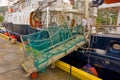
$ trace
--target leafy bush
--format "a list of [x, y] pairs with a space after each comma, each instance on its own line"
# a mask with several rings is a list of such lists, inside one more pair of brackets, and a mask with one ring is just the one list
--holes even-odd
[[98, 10], [97, 24], [105, 25], [109, 25], [110, 23], [110, 17], [112, 20], [112, 24], [115, 25], [117, 24], [117, 15], [118, 13], [114, 11], [104, 10]]
[[3, 22], [4, 18], [3, 16], [0, 16], [0, 22]]

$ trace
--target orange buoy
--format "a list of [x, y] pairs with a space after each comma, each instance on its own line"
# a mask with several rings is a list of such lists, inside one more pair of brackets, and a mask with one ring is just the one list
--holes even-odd
[[11, 37], [12, 39], [16, 39], [16, 38], [13, 34]]
[[36, 79], [38, 76], [38, 72], [33, 72], [30, 77], [32, 78], [30, 79]]
[[4, 35], [9, 36], [9, 33], [7, 32], [5, 32]]
[[98, 77], [98, 73], [96, 69], [89, 64], [86, 65], [82, 68], [88, 72], [88, 73], [92, 73], [94, 75]]
[[98, 74], [95, 68], [93, 67], [90, 68], [90, 69], [94, 75], [98, 77]]
[[120, 2], [120, 0], [104, 0], [105, 2], [105, 3], [109, 4], [113, 3], [117, 3]]
[[13, 34], [11, 37], [11, 44], [16, 44], [17, 42], [16, 38]]

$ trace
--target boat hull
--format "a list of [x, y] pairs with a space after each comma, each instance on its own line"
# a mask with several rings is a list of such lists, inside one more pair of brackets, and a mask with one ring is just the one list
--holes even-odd
[[30, 25], [20, 24], [13, 24], [9, 22], [8, 22], [4, 24], [6, 31], [7, 31], [11, 34], [9, 35], [14, 35], [18, 41], [20, 41], [20, 37], [21, 35], [25, 35], [37, 32], [39, 30], [31, 28], [31, 26]]
[[[90, 39], [91, 43], [91, 48], [94, 48], [94, 50], [89, 50], [87, 54], [89, 54], [90, 62], [92, 65], [96, 65], [107, 69], [110, 70], [120, 73], [119, 70], [120, 72], [120, 50], [118, 50], [115, 48], [113, 48], [113, 45], [120, 45], [120, 36], [116, 34], [98, 34], [100, 35], [96, 34], [92, 34], [94, 35], [91, 35], [91, 41]], [[118, 48], [120, 47], [118, 46], [117, 46]]]

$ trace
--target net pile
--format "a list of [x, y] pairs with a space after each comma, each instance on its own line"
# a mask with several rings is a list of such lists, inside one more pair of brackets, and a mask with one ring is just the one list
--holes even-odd
[[[62, 27], [52, 27], [46, 30], [42, 30], [36, 33], [31, 34], [22, 36], [22, 41], [24, 44], [24, 46], [26, 51], [26, 55], [27, 57], [32, 56], [34, 57], [34, 64], [38, 71], [45, 71], [45, 69], [47, 65], [50, 58], [58, 54], [60, 54], [64, 53], [76, 44], [80, 43], [82, 41], [86, 39], [84, 37], [76, 40], [75, 39], [76, 36], [82, 36], [80, 35], [84, 36], [83, 29], [82, 25], [78, 25], [72, 28]], [[73, 42], [69, 45], [68, 42], [71, 41]]]

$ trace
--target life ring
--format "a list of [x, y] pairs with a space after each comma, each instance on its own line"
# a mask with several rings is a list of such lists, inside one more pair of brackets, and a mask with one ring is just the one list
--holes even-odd
[[36, 17], [34, 17], [35, 13], [36, 12], [31, 12], [30, 17], [30, 21], [29, 22], [32, 28], [36, 28], [40, 27], [38, 28], [42, 27], [42, 25], [41, 21], [38, 21], [40, 20]]
[[14, 11], [12, 7], [11, 7], [7, 10], [11, 13], [15, 12]]

